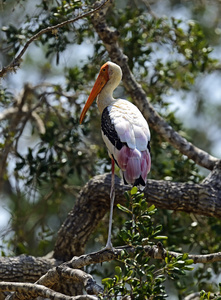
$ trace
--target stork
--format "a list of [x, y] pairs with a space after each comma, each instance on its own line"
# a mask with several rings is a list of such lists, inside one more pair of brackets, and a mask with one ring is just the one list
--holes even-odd
[[121, 170], [123, 179], [125, 184], [132, 184], [142, 190], [145, 187], [147, 175], [150, 170], [151, 165], [150, 150], [150, 133], [148, 125], [142, 114], [138, 108], [130, 102], [126, 100], [113, 98], [113, 92], [119, 84], [122, 78], [122, 72], [120, 67], [116, 64], [111, 62], [106, 62], [101, 68], [98, 76], [93, 88], [83, 109], [80, 116], [80, 124], [81, 124], [90, 106], [97, 97], [97, 105], [101, 115], [101, 130], [103, 139], [108, 149], [108, 152], [112, 162], [111, 190], [110, 193], [110, 214], [108, 236], [106, 247], [103, 249], [113, 249], [111, 241], [111, 234], [114, 200], [115, 196], [114, 179], [114, 167], [116, 163]]

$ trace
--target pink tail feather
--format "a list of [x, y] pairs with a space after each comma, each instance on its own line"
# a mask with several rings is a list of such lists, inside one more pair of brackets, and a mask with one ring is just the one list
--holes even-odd
[[[121, 148], [116, 158], [118, 164], [123, 173], [124, 178], [126, 182], [133, 185], [137, 183], [142, 185], [146, 183], [146, 181], [147, 175], [150, 170], [151, 164], [151, 160], [150, 155], [148, 149], [144, 151], [140, 151], [137, 149], [132, 149], [128, 148], [126, 145]], [[142, 179], [140, 183], [139, 181], [140, 176]]]

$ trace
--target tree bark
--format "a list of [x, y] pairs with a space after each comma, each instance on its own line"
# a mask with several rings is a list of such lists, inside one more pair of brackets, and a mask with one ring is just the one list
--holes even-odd
[[[60, 229], [58, 235], [54, 253], [54, 258], [59, 259], [63, 258], [68, 261], [75, 255], [83, 254], [85, 245], [90, 236], [109, 208], [110, 197], [111, 175], [109, 174], [95, 176], [82, 189], [77, 202]], [[218, 163], [214, 169], [209, 175], [201, 184], [172, 182], [160, 180], [147, 180], [147, 184], [144, 190], [144, 194], [149, 204], [153, 204], [159, 208], [186, 212], [190, 212], [201, 215], [220, 218], [221, 216], [221, 163]], [[116, 189], [115, 205], [118, 203], [125, 203], [124, 192], [130, 189], [130, 186], [125, 186], [119, 178], [115, 175], [115, 191]]]
[[46, 273], [50, 269], [59, 265], [61, 262], [55, 259], [51, 258], [37, 257], [22, 255], [16, 257], [0, 257], [0, 281], [6, 281], [11, 282], [9, 281], [26, 282], [34, 282], [39, 279], [39, 277]]

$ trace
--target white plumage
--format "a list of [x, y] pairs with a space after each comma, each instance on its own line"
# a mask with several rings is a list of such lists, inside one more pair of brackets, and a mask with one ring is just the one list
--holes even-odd
[[148, 125], [146, 121], [141, 113], [138, 108], [127, 100], [118, 99], [118, 100], [108, 107], [110, 117], [114, 125], [116, 131], [121, 141], [122, 142], [126, 142], [129, 148], [133, 149], [137, 148], [138, 150], [143, 151], [147, 148], [148, 143], [150, 140], [150, 134]]

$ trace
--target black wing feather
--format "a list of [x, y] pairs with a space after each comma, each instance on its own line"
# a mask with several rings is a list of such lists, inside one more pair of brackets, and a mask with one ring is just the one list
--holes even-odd
[[109, 113], [108, 107], [107, 107], [103, 110], [101, 118], [101, 127], [103, 134], [107, 136], [107, 137], [114, 146], [119, 150], [122, 148], [125, 143], [123, 143], [121, 142], [119, 137], [115, 129], [114, 125], [111, 121], [111, 119]]

